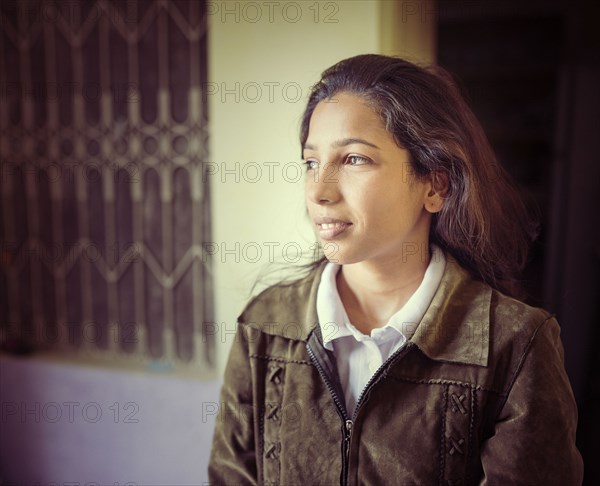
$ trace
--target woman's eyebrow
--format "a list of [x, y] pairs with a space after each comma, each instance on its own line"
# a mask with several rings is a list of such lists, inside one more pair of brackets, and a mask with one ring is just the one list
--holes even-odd
[[[376, 145], [363, 139], [357, 138], [344, 138], [333, 143], [332, 146], [338, 148], [354, 144], [361, 144], [369, 146], [376, 149], [381, 149]], [[316, 150], [316, 147], [310, 144], [305, 144], [302, 150]]]
[[369, 146], [373, 148], [379, 149], [380, 148], [376, 145], [363, 139], [357, 138], [345, 138], [334, 142], [333, 146], [336, 147], [343, 147], [348, 145], [357, 144], [361, 144]]

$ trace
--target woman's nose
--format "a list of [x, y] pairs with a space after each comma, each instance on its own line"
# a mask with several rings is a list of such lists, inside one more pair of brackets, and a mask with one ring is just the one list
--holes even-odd
[[339, 182], [334, 164], [325, 164], [320, 166], [316, 169], [308, 172], [306, 182], [306, 194], [308, 199], [315, 204], [329, 204], [335, 202], [339, 199]]

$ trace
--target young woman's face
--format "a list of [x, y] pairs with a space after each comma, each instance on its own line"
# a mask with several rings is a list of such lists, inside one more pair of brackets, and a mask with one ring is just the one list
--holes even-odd
[[404, 261], [420, 256], [427, 245], [432, 212], [439, 209], [432, 197], [431, 182], [418, 180], [411, 171], [408, 152], [397, 145], [378, 115], [362, 97], [348, 93], [338, 93], [333, 100], [324, 100], [317, 105], [310, 120], [308, 136], [302, 153], [307, 166], [305, 193], [308, 212], [328, 259], [341, 264], [348, 264], [368, 261], [384, 264], [400, 259]]

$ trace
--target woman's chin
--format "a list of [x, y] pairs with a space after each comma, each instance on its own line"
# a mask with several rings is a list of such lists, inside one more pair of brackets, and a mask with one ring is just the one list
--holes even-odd
[[341, 264], [344, 262], [340, 262], [340, 257], [344, 253], [340, 251], [340, 246], [336, 242], [326, 241], [321, 240], [320, 243], [321, 248], [326, 259], [331, 262]]
[[340, 265], [347, 265], [357, 263], [362, 260], [353, 255], [337, 246], [336, 245], [335, 249], [331, 243], [329, 248], [327, 248], [327, 245], [323, 245], [323, 249], [324, 255], [328, 261]]

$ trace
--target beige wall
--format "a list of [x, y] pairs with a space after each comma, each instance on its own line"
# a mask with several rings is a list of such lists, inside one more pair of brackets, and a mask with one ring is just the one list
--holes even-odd
[[[209, 2], [209, 76], [210, 164], [208, 168], [212, 194], [212, 246], [206, 253], [212, 253], [215, 290], [215, 307], [218, 368], [223, 369], [238, 316], [250, 296], [250, 290], [258, 274], [272, 260], [283, 263], [294, 260], [299, 249], [308, 259], [313, 238], [303, 207], [301, 167], [298, 133], [299, 122], [309, 89], [325, 68], [344, 58], [363, 53], [380, 52], [402, 54], [416, 60], [430, 61], [433, 57], [433, 17], [419, 1], [350, 0], [334, 2], [233, 2]], [[392, 15], [398, 17], [395, 23], [390, 21]]]

